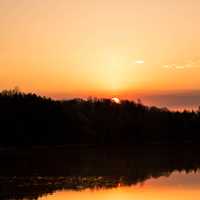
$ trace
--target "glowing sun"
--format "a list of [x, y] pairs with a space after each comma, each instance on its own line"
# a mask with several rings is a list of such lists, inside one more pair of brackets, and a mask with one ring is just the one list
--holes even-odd
[[114, 96], [111, 100], [115, 103], [119, 104], [121, 102], [119, 98], [115, 97]]

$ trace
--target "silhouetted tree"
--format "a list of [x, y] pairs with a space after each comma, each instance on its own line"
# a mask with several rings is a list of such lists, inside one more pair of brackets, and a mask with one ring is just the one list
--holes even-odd
[[1, 145], [44, 145], [71, 144], [86, 145], [90, 144], [97, 145], [107, 145], [153, 143], [198, 143], [200, 138], [200, 110], [195, 111], [172, 112], [165, 108], [150, 107], [143, 105], [140, 100], [138, 103], [133, 101], [123, 100], [118, 104], [109, 99], [104, 99], [90, 98], [87, 100], [79, 99], [75, 99], [63, 101], [56, 101], [49, 98], [39, 96], [30, 93], [26, 94], [19, 91], [18, 88], [13, 90], [5, 90], [0, 93], [0, 131], [1, 129], [0, 142]]

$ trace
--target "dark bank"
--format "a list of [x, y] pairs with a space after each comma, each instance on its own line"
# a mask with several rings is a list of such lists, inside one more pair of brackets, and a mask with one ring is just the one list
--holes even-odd
[[124, 100], [119, 103], [114, 102], [109, 99], [89, 99], [87, 100], [77, 99], [62, 101], [56, 101], [49, 98], [37, 96], [36, 94], [26, 94], [13, 90], [8, 91], [4, 91], [0, 93], [0, 119], [1, 135], [0, 144], [2, 147], [11, 146], [38, 146], [47, 145], [51, 146], [62, 145], [111, 146], [126, 145], [131, 146], [139, 144], [191, 144], [200, 142], [200, 110], [194, 111], [173, 112], [165, 108], [149, 107], [133, 101]]

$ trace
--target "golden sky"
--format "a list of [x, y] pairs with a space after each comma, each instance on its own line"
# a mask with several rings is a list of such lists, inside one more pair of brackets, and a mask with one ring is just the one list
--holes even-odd
[[0, 89], [11, 88], [19, 86], [21, 90], [36, 92], [54, 97], [112, 96], [117, 95], [125, 98], [137, 93], [149, 93], [163, 91], [190, 90], [200, 90], [200, 28], [199, 24], [200, 18], [200, 0], [170, 0], [166, 1], [160, 0], [0, 0]]

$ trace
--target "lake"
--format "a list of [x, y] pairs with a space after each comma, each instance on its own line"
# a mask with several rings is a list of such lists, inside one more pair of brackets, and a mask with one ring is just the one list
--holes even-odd
[[200, 149], [198, 145], [163, 145], [153, 144], [151, 145], [128, 147], [103, 147], [99, 148], [93, 147], [79, 147], [75, 146], [67, 147], [48, 147], [20, 148], [1, 149], [0, 154], [1, 163], [0, 168], [0, 200], [64, 200], [66, 199], [83, 200], [107, 200], [111, 199], [120, 200], [156, 200], [160, 199], [165, 200], [188, 200], [200, 197]]
[[117, 187], [110, 189], [87, 189], [79, 191], [67, 190], [58, 191], [52, 194], [45, 196], [39, 198], [39, 200], [64, 200], [68, 199], [79, 200], [134, 200], [161, 200], [159, 199], [166, 200], [194, 200], [194, 198], [200, 196], [200, 173], [192, 173], [186, 174], [185, 172], [179, 173], [180, 172], [175, 172], [168, 177], [161, 177], [157, 179], [151, 178], [143, 183], [135, 185], [129, 186], [124, 186], [119, 184]]

